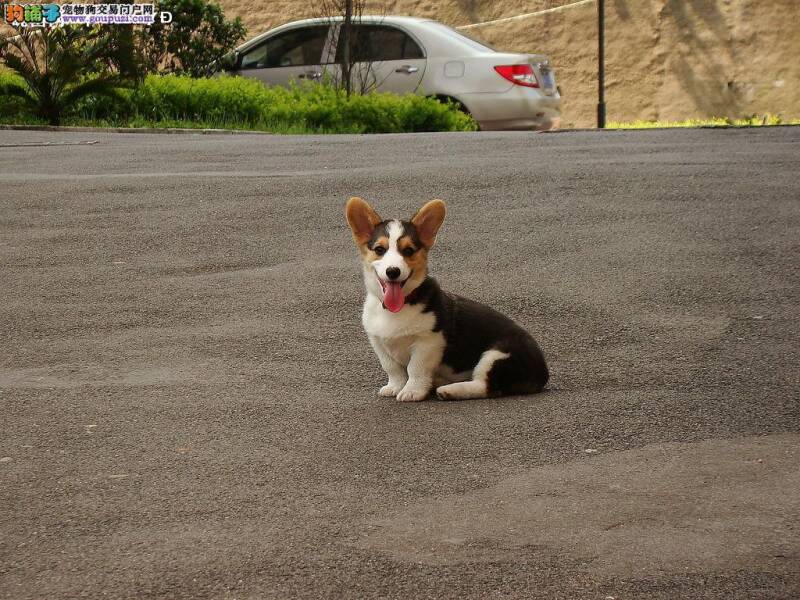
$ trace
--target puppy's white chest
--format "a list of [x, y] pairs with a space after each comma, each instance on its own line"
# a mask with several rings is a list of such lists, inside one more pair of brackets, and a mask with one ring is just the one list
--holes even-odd
[[397, 313], [393, 313], [383, 308], [380, 302], [370, 294], [367, 295], [362, 315], [362, 322], [365, 330], [369, 335], [384, 339], [388, 344], [392, 338], [405, 338], [431, 333], [435, 325], [435, 316], [431, 312], [425, 313], [421, 305], [407, 305]]
[[380, 302], [370, 295], [365, 302], [362, 320], [366, 332], [378, 345], [379, 349], [390, 356], [397, 362], [403, 365], [408, 365], [414, 345], [429, 340], [432, 336], [437, 337], [433, 332], [435, 324], [435, 315], [423, 312], [422, 307], [414, 305], [407, 305], [399, 313], [393, 313], [383, 308]]
[[404, 337], [384, 338], [373, 337], [373, 345], [378, 344], [378, 350], [387, 354], [395, 361], [401, 365], [407, 366], [410, 361], [413, 346], [418, 337], [416, 336], [408, 336]]

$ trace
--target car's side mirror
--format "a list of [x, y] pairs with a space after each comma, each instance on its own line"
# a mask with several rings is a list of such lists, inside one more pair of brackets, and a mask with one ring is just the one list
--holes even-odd
[[222, 71], [230, 72], [238, 70], [240, 63], [241, 58], [239, 52], [234, 50], [223, 56], [220, 60], [220, 67]]

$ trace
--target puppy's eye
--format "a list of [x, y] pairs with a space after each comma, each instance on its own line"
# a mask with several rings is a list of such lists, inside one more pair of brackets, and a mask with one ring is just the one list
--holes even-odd
[[377, 255], [381, 256], [385, 254], [386, 250], [384, 247], [380, 246], [376, 246], [373, 250]]
[[407, 247], [402, 250], [402, 255], [406, 257], [410, 257], [411, 256], [415, 253], [415, 249], [411, 247]]

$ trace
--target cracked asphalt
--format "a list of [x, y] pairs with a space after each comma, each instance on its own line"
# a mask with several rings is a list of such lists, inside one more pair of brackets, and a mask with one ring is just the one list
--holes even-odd
[[[800, 597], [800, 308], [800, 127], [754, 129], [356, 136], [178, 135], [0, 131], [0, 597], [9, 599], [126, 598], [307, 598], [792, 599]], [[548, 391], [539, 395], [464, 402], [398, 403], [375, 395], [385, 381], [359, 323], [364, 288], [342, 206], [349, 195], [363, 195], [385, 216], [409, 216], [429, 198], [444, 198], [450, 211], [431, 257], [432, 271], [445, 289], [488, 303], [528, 327], [544, 349], [552, 372]]]

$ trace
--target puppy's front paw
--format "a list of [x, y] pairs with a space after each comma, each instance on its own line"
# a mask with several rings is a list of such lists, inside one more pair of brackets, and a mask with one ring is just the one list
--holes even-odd
[[395, 397], [402, 388], [402, 385], [398, 385], [389, 383], [379, 390], [378, 395], [384, 397]]
[[407, 385], [397, 394], [397, 400], [403, 402], [417, 402], [423, 400], [428, 396], [429, 387], [414, 387]]

